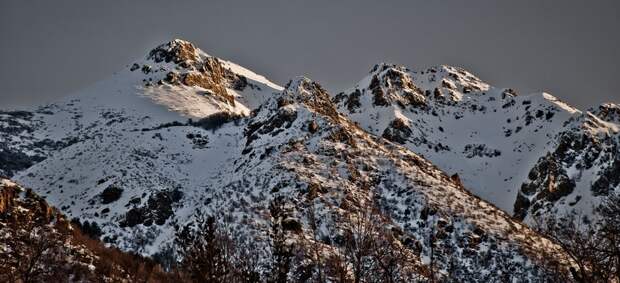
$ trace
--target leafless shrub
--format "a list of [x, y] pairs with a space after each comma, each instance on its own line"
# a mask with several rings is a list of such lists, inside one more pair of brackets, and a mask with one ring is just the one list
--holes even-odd
[[541, 259], [542, 264], [546, 267], [549, 273], [569, 279], [576, 282], [620, 282], [620, 196], [616, 194], [608, 197], [599, 208], [599, 218], [593, 222], [584, 217], [579, 217], [573, 214], [560, 219], [554, 217], [540, 218], [535, 219], [537, 230], [551, 239], [560, 246], [563, 252], [569, 256], [573, 266], [570, 267], [568, 272], [559, 267], [558, 255], [550, 254]]

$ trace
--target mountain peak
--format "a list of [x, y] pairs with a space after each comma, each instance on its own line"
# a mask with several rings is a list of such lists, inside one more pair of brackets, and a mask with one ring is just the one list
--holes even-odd
[[196, 49], [195, 45], [188, 41], [180, 39], [174, 39], [166, 43], [160, 45], [150, 51], [147, 57], [148, 60], [152, 60], [158, 63], [163, 61], [168, 62], [173, 62], [177, 64], [184, 62], [188, 63], [198, 61], [202, 52], [197, 47]]
[[[464, 92], [485, 90], [491, 87], [473, 74], [463, 68], [449, 65], [439, 65], [430, 67], [425, 70], [418, 72], [423, 75], [431, 76], [433, 80], [440, 82], [442, 86], [449, 86], [449, 88], [461, 89]], [[469, 91], [464, 90], [469, 88]]]
[[338, 116], [336, 108], [326, 90], [321, 85], [306, 77], [302, 76], [298, 76], [288, 82], [282, 94], [284, 95], [278, 101], [278, 105], [289, 104], [293, 102], [301, 103], [307, 106], [316, 112], [329, 116], [334, 117]]
[[308, 78], [304, 76], [299, 76], [290, 80], [286, 85], [283, 93], [289, 96], [292, 96], [296, 98], [302, 98], [303, 100], [311, 98], [324, 98], [329, 99], [325, 90], [321, 85]]
[[292, 79], [285, 85], [284, 89], [284, 93], [296, 95], [300, 95], [305, 96], [307, 95], [316, 96], [316, 95], [321, 96], [327, 92], [320, 84], [316, 82], [311, 79], [304, 76], [297, 76]]
[[438, 65], [432, 66], [427, 68], [424, 72], [429, 73], [450, 74], [459, 74], [459, 75], [477, 77], [465, 69], [461, 67], [448, 65], [444, 64], [440, 64], [442, 65]]
[[384, 62], [380, 62], [382, 63], [375, 64], [371, 69], [369, 73], [371, 74], [380, 73], [386, 70], [391, 69], [402, 72], [406, 72], [411, 71], [403, 65], [393, 64], [388, 63]]

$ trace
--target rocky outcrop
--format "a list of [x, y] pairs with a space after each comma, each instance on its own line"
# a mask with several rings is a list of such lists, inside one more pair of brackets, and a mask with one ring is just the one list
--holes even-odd
[[229, 82], [225, 79], [225, 70], [217, 58], [209, 57], [198, 63], [194, 64], [192, 69], [188, 70], [182, 70], [180, 73], [175, 71], [169, 72], [165, 78], [165, 82], [175, 85], [196, 86], [207, 90], [209, 95], [212, 95], [216, 98], [233, 106], [235, 105], [234, 97], [228, 93], [226, 88]]
[[[566, 122], [568, 129], [559, 133], [557, 137], [557, 145], [554, 150], [538, 161], [528, 176], [529, 180], [523, 184], [515, 202], [514, 211], [516, 217], [522, 219], [528, 215], [533, 214], [542, 208], [549, 209], [557, 205], [560, 200], [577, 189], [581, 192], [575, 195], [574, 200], [567, 202], [569, 206], [574, 206], [586, 195], [591, 195], [595, 197], [604, 197], [616, 190], [620, 184], [620, 178], [618, 173], [620, 169], [620, 137], [613, 127], [605, 123], [615, 123], [620, 107], [613, 104], [604, 104], [599, 107], [583, 114]], [[535, 116], [540, 117], [544, 116], [543, 110]], [[584, 182], [581, 177], [588, 176], [588, 181]], [[569, 170], [573, 172], [569, 177]]]
[[360, 98], [362, 94], [359, 89], [355, 89], [355, 91], [349, 94], [341, 93], [339, 94], [334, 97], [334, 103], [338, 104], [343, 103], [347, 109], [350, 113], [355, 113], [357, 108], [358, 109], [361, 107]]
[[376, 66], [372, 69], [378, 71], [373, 76], [368, 87], [373, 96], [373, 105], [378, 106], [387, 106], [395, 103], [404, 108], [409, 106], [418, 107], [422, 107], [425, 105], [426, 99], [422, 92], [413, 82], [411, 78], [406, 72], [406, 68], [395, 65], [385, 65], [385, 64], [380, 67]]
[[377, 76], [375, 74], [372, 79], [369, 86], [369, 90], [372, 92], [373, 98], [373, 105], [378, 106], [387, 106], [389, 105], [389, 101], [386, 97], [385, 93], [381, 87], [381, 85]]
[[[147, 60], [151, 60], [156, 63], [172, 63], [176, 64], [177, 68], [168, 69], [162, 68], [168, 72], [164, 79], [159, 81], [159, 84], [166, 83], [174, 85], [182, 85], [192, 87], [199, 87], [207, 90], [206, 95], [211, 95], [217, 99], [230, 105], [235, 106], [234, 96], [228, 93], [227, 88], [233, 89], [237, 91], [243, 91], [246, 87], [257, 88], [260, 87], [251, 84], [245, 76], [237, 74], [224, 67], [218, 58], [209, 56], [203, 53], [192, 44], [183, 40], [175, 39], [152, 50], [147, 57]], [[147, 65], [142, 65], [142, 70], [146, 75], [152, 71], [152, 67]], [[130, 67], [131, 72], [140, 68], [140, 64], [135, 64]], [[151, 86], [150, 82], [147, 82], [147, 86]]]
[[592, 191], [593, 195], [598, 196], [607, 196], [617, 188], [619, 187], [620, 183], [620, 154], [616, 154], [614, 160], [609, 162], [611, 164], [600, 172], [598, 177], [592, 185]]
[[561, 162], [556, 159], [553, 155], [549, 155], [542, 157], [536, 165], [530, 172], [528, 176], [529, 182], [523, 184], [520, 190], [514, 209], [515, 216], [520, 219], [524, 219], [530, 209], [531, 213], [535, 213], [544, 206], [549, 203], [553, 203], [573, 192], [575, 185], [575, 181], [568, 177], [566, 171], [562, 166]]
[[166, 220], [174, 214], [173, 210], [173, 206], [177, 204], [183, 197], [183, 193], [177, 189], [168, 190], [157, 192], [150, 196], [144, 206], [138, 206], [134, 207], [127, 212], [124, 219], [120, 224], [121, 227], [133, 227], [139, 224], [143, 224], [145, 226], [151, 226], [153, 223], [160, 226], [165, 224]]
[[110, 185], [104, 189], [100, 195], [102, 205], [103, 204], [109, 204], [118, 200], [121, 196], [123, 192], [123, 189], [116, 185]]
[[284, 99], [292, 99], [292, 101], [303, 104], [309, 107], [314, 111], [333, 119], [337, 119], [339, 114], [328, 93], [321, 85], [305, 77], [298, 77], [287, 84], [282, 94]]
[[161, 45], [150, 51], [148, 55], [147, 59], [152, 60], [158, 63], [163, 62], [171, 62], [182, 65], [184, 67], [189, 67], [193, 63], [199, 61], [199, 56], [196, 47], [191, 43], [180, 39], [177, 39]]
[[487, 157], [491, 158], [496, 157], [501, 155], [501, 151], [494, 149], [488, 148], [486, 145], [482, 144], [467, 144], [464, 148], [463, 152], [467, 158], [482, 157]]
[[412, 134], [412, 131], [402, 119], [396, 118], [398, 119], [394, 119], [384, 131], [382, 137], [390, 141], [395, 142], [401, 144], [405, 144]]

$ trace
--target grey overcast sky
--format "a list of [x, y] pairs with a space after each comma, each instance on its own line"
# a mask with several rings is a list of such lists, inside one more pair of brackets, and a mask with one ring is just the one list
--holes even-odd
[[605, 101], [620, 102], [620, 95], [616, 86], [620, 76], [620, 1], [527, 0], [513, 1], [436, 0], [416, 1], [348, 1], [340, 0], [318, 1], [240, 1], [234, 0], [212, 1], [50, 1], [0, 0], [0, 108], [41, 103], [54, 100], [102, 79], [147, 53], [153, 47], [172, 38], [182, 38], [193, 42], [207, 53], [233, 61], [282, 84], [297, 75], [305, 75], [317, 81], [333, 92], [352, 85], [364, 76], [374, 64], [382, 61], [406, 65], [414, 69], [443, 64], [462, 66], [494, 86], [515, 88], [522, 94], [537, 91], [546, 91], [580, 108], [586, 108]]

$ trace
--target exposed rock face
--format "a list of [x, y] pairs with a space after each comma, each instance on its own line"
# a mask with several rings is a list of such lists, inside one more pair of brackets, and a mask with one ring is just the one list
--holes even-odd
[[125, 218], [120, 224], [121, 227], [133, 227], [139, 224], [142, 224], [146, 226], [150, 226], [154, 223], [161, 226], [165, 224], [166, 220], [174, 214], [173, 210], [173, 206], [177, 204], [182, 199], [183, 195], [181, 191], [175, 188], [174, 190], [160, 191], [149, 197], [146, 205], [132, 208], [126, 213]]
[[[619, 133], [614, 131], [614, 127], [607, 124], [617, 122], [618, 106], [611, 104], [605, 104], [595, 109], [567, 122], [569, 129], [558, 134], [558, 142], [553, 152], [540, 159], [529, 174], [529, 181], [524, 183], [515, 202], [515, 216], [522, 219], [529, 215], [537, 215], [541, 209], [553, 214], [554, 207], [561, 205], [562, 200], [573, 194], [572, 200], [563, 200], [570, 206], [574, 206], [584, 201], [584, 196], [601, 197], [607, 196], [619, 188], [620, 182], [620, 139]], [[595, 201], [592, 205], [585, 204], [579, 209], [579, 213], [593, 213], [588, 206], [597, 206]], [[581, 176], [590, 176], [586, 180]]]
[[123, 189], [115, 185], [109, 185], [101, 194], [101, 202], [104, 204], [108, 204], [113, 202], [117, 200], [121, 197], [123, 190]]
[[[233, 95], [226, 90], [229, 88], [238, 91], [243, 91], [248, 87], [260, 90], [260, 87], [250, 83], [246, 77], [233, 72], [229, 69], [224, 67], [218, 58], [207, 55], [201, 51], [192, 44], [186, 41], [175, 39], [152, 50], [146, 58], [156, 63], [174, 63], [176, 67], [172, 68], [162, 67], [154, 68], [148, 65], [143, 65], [141, 68], [145, 75], [162, 71], [168, 71], [167, 75], [163, 79], [158, 81], [159, 86], [165, 83], [180, 86], [199, 87], [208, 91], [203, 95], [208, 95], [222, 102], [235, 106], [235, 100]], [[135, 64], [131, 66], [130, 71], [134, 71], [141, 67], [139, 64]], [[146, 81], [146, 86], [152, 87], [151, 78]]]
[[382, 137], [393, 142], [396, 142], [400, 144], [405, 144], [412, 133], [412, 131], [402, 119], [397, 118], [390, 123], [389, 127], [387, 127], [383, 133]]
[[208, 58], [204, 60], [202, 67], [198, 69], [198, 72], [193, 72], [185, 74], [182, 81], [185, 85], [192, 86], [196, 85], [212, 91], [216, 95], [220, 97], [232, 105], [234, 105], [234, 97], [228, 94], [225, 87], [227, 83], [224, 76], [225, 71], [222, 66], [216, 58]]
[[613, 190], [619, 186], [620, 182], [620, 155], [616, 155], [615, 159], [611, 162], [611, 166], [607, 167], [600, 173], [600, 177], [592, 184], [592, 191], [595, 196], [606, 196], [610, 194]]
[[308, 131], [311, 133], [315, 133], [317, 132], [319, 128], [318, 124], [314, 121], [311, 121], [308, 125]]
[[384, 86], [390, 89], [387, 91], [390, 92], [396, 90], [401, 90], [406, 103], [404, 105], [420, 106], [424, 105], [426, 100], [420, 89], [414, 85], [410, 77], [406, 76], [402, 71], [399, 71], [393, 68], [391, 68], [386, 71], [385, 75], [385, 79]]
[[420, 88], [415, 85], [408, 69], [402, 66], [385, 64], [376, 64], [370, 72], [370, 80], [368, 86], [361, 88], [356, 88], [352, 91], [348, 92], [343, 92], [335, 96], [333, 100], [336, 104], [344, 106], [351, 113], [359, 112], [359, 109], [363, 107], [360, 100], [362, 96], [371, 94], [372, 106], [385, 107], [392, 105], [397, 105], [402, 108], [406, 108], [411, 107], [415, 109], [424, 109], [426, 106], [427, 99]]
[[[257, 119], [249, 124], [245, 131], [245, 135], [247, 138], [246, 147], [243, 152], [248, 154], [251, 150], [250, 144], [262, 135], [269, 134], [274, 137], [278, 135], [291, 127], [298, 117], [298, 111], [294, 108], [290, 106], [297, 104], [302, 104], [316, 112], [338, 122], [339, 115], [325, 90], [317, 83], [303, 77], [297, 79], [289, 81], [284, 90], [278, 97], [263, 105], [259, 110], [264, 110], [269, 109], [273, 111], [269, 117], [262, 117], [265, 119]], [[313, 124], [312, 128], [318, 129], [319, 125], [314, 121], [308, 121], [309, 124]]]
[[[228, 103], [233, 106], [235, 105], [234, 97], [227, 92], [226, 87], [229, 83], [225, 76], [226, 71], [221, 65], [217, 58], [209, 57], [197, 63], [192, 62], [191, 68], [187, 70], [182, 70], [180, 74], [174, 71], [168, 73], [165, 79], [166, 82], [175, 85], [182, 84], [186, 86], [197, 86], [208, 90], [210, 94], [223, 101]], [[235, 82], [235, 86], [239, 87], [239, 85]]]
[[382, 90], [381, 85], [376, 75], [374, 75], [370, 83], [369, 88], [371, 90], [373, 97], [373, 104], [377, 106], [388, 106], [389, 102], [385, 95], [384, 91]]
[[188, 67], [194, 63], [199, 61], [199, 56], [197, 51], [195, 47], [192, 43], [185, 41], [176, 39], [172, 41], [161, 45], [152, 50], [148, 55], [147, 59], [151, 59], [156, 62], [172, 62], [178, 64], [182, 64], [183, 67]]
[[[231, 72], [226, 72], [227, 78], [232, 81], [232, 85], [233, 89], [240, 91], [242, 91], [250, 84], [245, 76], [235, 74]], [[255, 86], [250, 86], [253, 87]]]
[[523, 184], [515, 204], [514, 213], [517, 218], [523, 219], [526, 215], [531, 205], [531, 212], [535, 213], [547, 203], [552, 203], [571, 193], [575, 187], [575, 182], [568, 177], [566, 172], [558, 161], [552, 155], [548, 155], [542, 158], [530, 172], [529, 177], [530, 182]]
[[411, 77], [406, 73], [407, 69], [401, 66], [391, 65], [375, 66], [374, 70], [379, 73], [373, 75], [369, 88], [373, 95], [373, 103], [377, 106], [387, 106], [396, 103], [402, 107], [412, 106], [415, 107], [421, 107], [425, 105], [426, 99], [419, 88], [413, 84]]
[[294, 80], [289, 81], [283, 92], [283, 99], [298, 103], [302, 103], [317, 112], [333, 119], [338, 119], [339, 114], [326, 91], [321, 85], [305, 77], [299, 77]]
[[496, 149], [491, 149], [486, 146], [487, 145], [481, 144], [467, 144], [464, 148], [463, 152], [467, 158], [482, 157], [496, 157], [501, 155], [501, 151], [500, 151]]
[[361, 106], [360, 100], [361, 94], [360, 90], [356, 89], [355, 91], [350, 94], [340, 93], [334, 97], [334, 102], [338, 104], [342, 102], [346, 107], [350, 113], [354, 113], [356, 109], [360, 108]]

